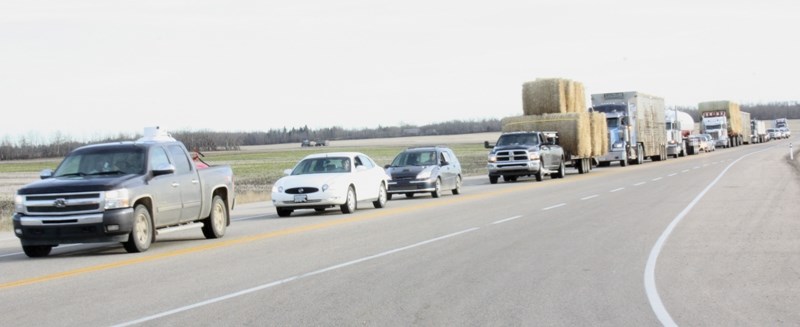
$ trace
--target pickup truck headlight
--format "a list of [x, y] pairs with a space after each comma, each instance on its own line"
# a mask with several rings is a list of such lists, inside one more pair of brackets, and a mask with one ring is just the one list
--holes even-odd
[[489, 154], [488, 157], [488, 161], [489, 163], [493, 163], [497, 161], [497, 158], [495, 154]]
[[539, 152], [533, 152], [529, 153], [529, 160], [534, 161], [538, 160], [540, 159], [540, 155]]
[[120, 189], [108, 191], [105, 192], [105, 204], [104, 209], [108, 210], [109, 209], [125, 208], [130, 207], [130, 203], [129, 190], [124, 188]]
[[15, 212], [20, 213], [24, 212], [24, 197], [20, 195], [16, 195], [15, 198]]

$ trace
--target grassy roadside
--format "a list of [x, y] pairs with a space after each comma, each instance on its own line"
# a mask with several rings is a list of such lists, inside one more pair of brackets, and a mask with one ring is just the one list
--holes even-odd
[[[249, 150], [243, 151], [213, 152], [205, 153], [204, 161], [212, 165], [230, 165], [234, 173], [237, 197], [237, 203], [269, 201], [272, 184], [283, 175], [283, 171], [291, 168], [301, 159], [305, 156], [314, 153], [355, 151], [364, 153], [372, 158], [381, 166], [389, 164], [396, 154], [402, 151], [407, 146], [375, 146], [331, 147], [322, 147], [283, 149], [272, 149], [253, 151]], [[485, 173], [487, 151], [481, 143], [448, 145], [453, 149], [462, 165], [462, 170], [465, 176], [477, 175]], [[37, 176], [39, 171], [46, 168], [54, 169], [61, 158], [57, 158], [44, 160], [8, 162], [0, 162], [0, 176], [27, 173], [31, 176]], [[23, 183], [16, 186], [0, 195], [0, 231], [10, 231], [13, 212], [13, 199], [15, 187], [21, 187]]]

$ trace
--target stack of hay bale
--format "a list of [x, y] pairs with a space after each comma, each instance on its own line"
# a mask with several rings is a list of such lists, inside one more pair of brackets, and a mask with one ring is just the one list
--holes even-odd
[[725, 111], [729, 124], [728, 124], [734, 134], [741, 134], [743, 131], [740, 106], [738, 103], [730, 101], [709, 101], [707, 102], [700, 102], [698, 105], [698, 110], [701, 114], [708, 112]]
[[523, 99], [523, 116], [509, 117], [502, 119], [503, 132], [516, 131], [557, 131], [559, 135], [559, 143], [570, 155], [582, 158], [586, 158], [605, 155], [608, 150], [607, 125], [604, 113], [587, 112], [584, 88], [582, 83], [565, 79], [549, 78], [524, 83], [522, 95]]

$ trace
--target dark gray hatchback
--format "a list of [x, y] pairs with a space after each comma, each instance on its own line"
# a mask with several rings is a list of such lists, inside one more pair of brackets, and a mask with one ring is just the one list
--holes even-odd
[[462, 182], [462, 176], [461, 165], [451, 148], [441, 146], [409, 147], [396, 156], [390, 165], [385, 166], [386, 172], [391, 178], [388, 189], [388, 196], [390, 200], [393, 194], [403, 194], [411, 199], [416, 193], [430, 193], [432, 197], [437, 198], [441, 196], [443, 190], [450, 190], [455, 195], [460, 193]]

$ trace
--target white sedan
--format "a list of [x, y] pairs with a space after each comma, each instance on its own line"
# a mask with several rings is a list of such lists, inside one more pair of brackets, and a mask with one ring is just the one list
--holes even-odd
[[285, 176], [281, 178], [272, 186], [272, 201], [279, 217], [288, 217], [295, 209], [312, 209], [321, 212], [328, 208], [339, 206], [341, 211], [346, 214], [354, 212], [359, 201], [372, 201], [375, 208], [383, 208], [387, 201], [387, 184], [388, 177], [383, 168], [379, 166], [369, 157], [362, 153], [354, 152], [309, 154], [292, 169], [284, 171]]

